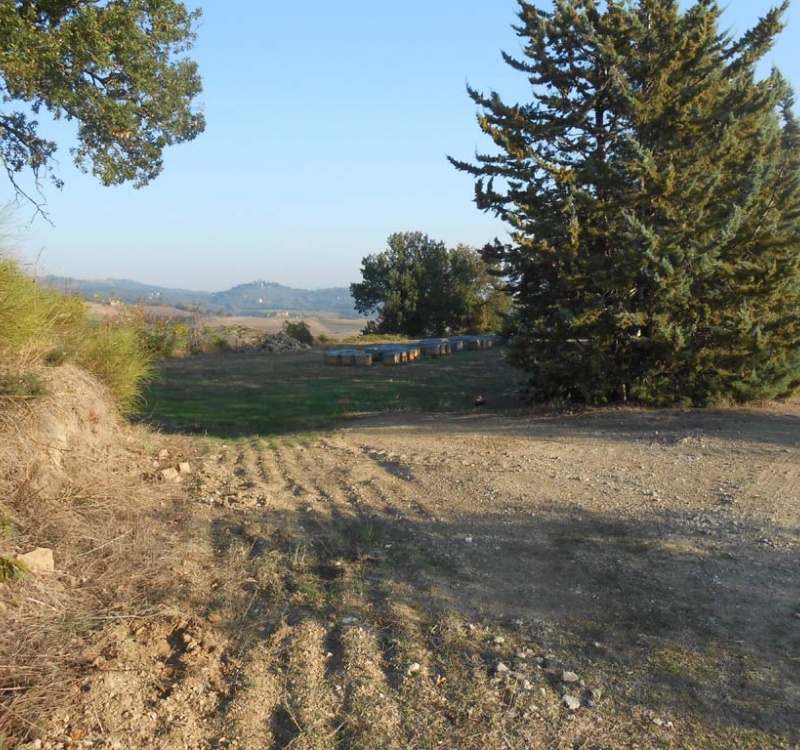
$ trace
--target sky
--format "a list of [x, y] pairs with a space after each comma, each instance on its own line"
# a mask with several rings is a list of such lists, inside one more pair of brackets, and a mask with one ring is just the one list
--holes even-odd
[[[451, 246], [462, 243], [478, 247], [507, 233], [502, 223], [474, 207], [472, 177], [453, 169], [446, 156], [468, 161], [491, 146], [476, 125], [476, 107], [466, 94], [466, 84], [481, 91], [497, 90], [508, 102], [527, 100], [527, 81], [502, 61], [501, 50], [516, 56], [522, 44], [512, 29], [517, 5], [514, 0], [406, 0], [398, 4], [368, 0], [208, 0], [188, 3], [204, 10], [192, 56], [198, 62], [205, 87], [199, 99], [207, 120], [207, 130], [195, 140], [166, 151], [164, 173], [143, 190], [125, 186], [106, 188], [72, 166], [69, 154], [75, 131], [68, 122], [47, 126], [59, 144], [59, 175], [65, 188], [43, 187], [50, 225], [23, 203], [6, 211], [3, 225], [15, 251], [32, 272], [84, 279], [114, 278], [185, 289], [217, 291], [259, 279], [305, 289], [345, 286], [360, 280], [361, 259], [386, 248], [386, 238], [394, 232], [420, 231]], [[800, 0], [787, 14], [787, 27], [763, 63], [763, 71], [776, 64], [800, 94]], [[721, 26], [739, 37], [778, 1], [727, 0]], [[13, 190], [0, 186], [0, 204], [13, 201]]]

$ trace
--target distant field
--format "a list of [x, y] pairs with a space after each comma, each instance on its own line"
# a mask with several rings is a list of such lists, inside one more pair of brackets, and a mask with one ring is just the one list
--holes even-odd
[[[306, 320], [314, 337], [325, 336], [332, 339], [342, 339], [359, 335], [365, 326], [366, 318], [345, 318], [320, 313], [290, 318], [293, 321]], [[287, 320], [285, 317], [231, 316], [202, 315], [195, 321], [197, 326], [221, 329], [228, 327], [241, 326], [263, 333], [274, 333], [280, 331]], [[190, 320], [194, 317], [190, 311], [168, 306], [144, 305], [142, 309], [146, 315], [185, 320]], [[119, 308], [106, 304], [87, 302], [87, 306], [91, 315], [102, 320], [119, 314]]]
[[[360, 334], [365, 325], [365, 319], [329, 317], [312, 315], [308, 316], [291, 318], [293, 322], [304, 320], [315, 337], [324, 336], [335, 339], [348, 338]], [[264, 333], [272, 333], [280, 331], [287, 319], [274, 317], [270, 318], [249, 316], [210, 316], [200, 319], [200, 325], [216, 328], [222, 328], [228, 326], [243, 326]]]
[[378, 364], [371, 367], [334, 367], [323, 364], [323, 350], [317, 349], [276, 355], [247, 353], [208, 354], [161, 363], [158, 380], [147, 390], [144, 418], [168, 431], [226, 436], [275, 434], [329, 428], [347, 419], [393, 411], [435, 411], [448, 412], [474, 409], [473, 401], [480, 393], [488, 399], [487, 409], [517, 405], [512, 392], [520, 374], [509, 367], [501, 349], [463, 352], [395, 367]]

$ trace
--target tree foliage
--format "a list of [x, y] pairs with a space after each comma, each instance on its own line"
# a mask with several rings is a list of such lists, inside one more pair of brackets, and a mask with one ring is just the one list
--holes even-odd
[[601, 402], [631, 397], [650, 403], [737, 401], [785, 395], [800, 385], [800, 137], [790, 86], [776, 69], [759, 81], [754, 70], [780, 31], [787, 3], [770, 12], [738, 40], [718, 30], [721, 11], [714, 0], [699, 0], [682, 13], [676, 0], [557, 0], [551, 13], [520, 0], [516, 31], [524, 43], [522, 59], [503, 57], [531, 83], [531, 102], [509, 105], [495, 92], [468, 91], [480, 108], [479, 124], [497, 148], [470, 163], [451, 159], [452, 164], [476, 177], [476, 205], [509, 223], [511, 241], [487, 246], [484, 257], [503, 268], [524, 320], [515, 355], [542, 396]]
[[81, 171], [90, 171], [106, 186], [132, 181], [139, 188], [161, 173], [163, 148], [195, 138], [204, 128], [204, 117], [191, 106], [202, 87], [196, 64], [183, 55], [194, 42], [194, 27], [200, 11], [189, 11], [182, 3], [169, 0], [0, 0], [0, 37], [3, 53], [0, 63], [0, 90], [3, 104], [0, 113], [0, 158], [17, 193], [25, 194], [17, 179], [22, 171], [31, 170], [38, 184], [44, 176], [61, 186], [52, 169], [56, 144], [40, 135], [37, 117], [44, 110], [56, 119], [74, 120], [78, 126], [78, 142], [71, 154]]
[[311, 346], [314, 342], [314, 336], [308, 323], [304, 320], [298, 321], [284, 321], [282, 328], [282, 332], [303, 344]]
[[388, 248], [384, 252], [367, 256], [362, 262], [362, 282], [350, 286], [356, 309], [363, 314], [379, 314], [368, 326], [367, 332], [425, 336], [442, 335], [449, 332], [482, 332], [498, 327], [501, 315], [508, 309], [508, 301], [477, 251], [462, 245], [452, 249], [420, 232], [393, 233], [388, 239]]

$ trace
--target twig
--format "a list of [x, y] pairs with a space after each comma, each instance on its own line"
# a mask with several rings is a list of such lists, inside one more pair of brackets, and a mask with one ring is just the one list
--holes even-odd
[[83, 557], [98, 551], [112, 544], [122, 538], [132, 533], [134, 529], [129, 529], [128, 531], [124, 532], [116, 537], [95, 548], [84, 553], [82, 553], [77, 557]]
[[61, 611], [56, 607], [54, 606], [33, 598], [31, 597], [25, 597], [25, 600], [48, 608], [56, 612]]

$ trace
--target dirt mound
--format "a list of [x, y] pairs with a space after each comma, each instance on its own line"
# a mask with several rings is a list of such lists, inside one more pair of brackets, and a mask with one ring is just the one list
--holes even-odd
[[153, 460], [165, 443], [153, 434], [122, 424], [105, 389], [89, 375], [69, 365], [43, 370], [48, 394], [32, 401], [6, 400], [0, 405], [0, 555], [7, 560], [40, 547], [52, 551], [56, 571], [50, 575], [29, 574], [21, 580], [0, 580], [0, 615], [4, 624], [0, 645], [0, 743], [4, 746], [23, 735], [45, 735], [47, 716], [74, 703], [88, 637], [120, 619], [146, 617], [155, 612], [173, 588], [169, 569], [173, 562], [173, 525], [167, 522], [177, 496], [175, 487], [155, 481]]
[[291, 336], [282, 332], [278, 332], [267, 337], [257, 344], [255, 348], [259, 351], [264, 351], [272, 353], [277, 353], [291, 351], [305, 350], [312, 348], [307, 344], [303, 343]]
[[83, 474], [106, 455], [110, 446], [120, 437], [118, 414], [104, 388], [88, 374], [70, 365], [44, 370], [47, 395], [38, 399], [20, 402], [6, 401], [1, 407], [0, 416], [3, 438], [0, 459], [11, 483], [24, 481], [33, 494], [53, 495]]

